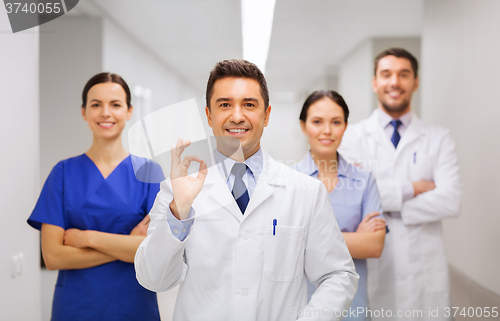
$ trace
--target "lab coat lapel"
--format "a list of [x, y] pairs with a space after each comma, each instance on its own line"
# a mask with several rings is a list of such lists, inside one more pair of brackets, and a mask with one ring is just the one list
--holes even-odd
[[214, 166], [209, 169], [205, 184], [208, 191], [208, 195], [217, 202], [221, 206], [229, 211], [240, 222], [244, 219], [239, 208], [227, 186], [226, 182], [219, 172], [217, 166]]
[[[366, 131], [372, 141], [371, 142], [372, 146], [374, 143], [392, 155], [394, 155], [396, 151], [392, 143], [385, 133], [383, 129], [380, 124], [376, 110], [375, 110], [367, 120], [366, 127]], [[376, 155], [375, 150], [370, 152], [372, 152], [372, 155]]]
[[406, 147], [412, 144], [416, 140], [423, 135], [425, 135], [425, 131], [423, 130], [422, 121], [414, 114], [412, 114], [412, 118], [410, 124], [401, 138], [401, 139], [396, 150], [396, 157], [400, 155]]
[[263, 150], [264, 160], [263, 165], [263, 169], [261, 175], [257, 181], [257, 183], [250, 200], [244, 216], [247, 217], [254, 211], [267, 199], [275, 192], [277, 187], [285, 186], [284, 174], [282, 172], [278, 167], [279, 167], [278, 163]]

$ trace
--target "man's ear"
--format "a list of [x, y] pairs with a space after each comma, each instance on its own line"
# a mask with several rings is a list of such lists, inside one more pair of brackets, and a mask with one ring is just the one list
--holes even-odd
[[416, 76], [415, 81], [413, 92], [415, 92], [419, 87], [419, 78], [417, 77]]
[[372, 81], [372, 89], [376, 94], [377, 90], [377, 83], [376, 76], [373, 76]]
[[211, 112], [208, 106], [206, 106], [205, 110], [206, 112], [207, 120], [210, 127], [212, 127]]
[[265, 112], [264, 127], [267, 127], [268, 124], [271, 111], [271, 105], [269, 105], [266, 110]]

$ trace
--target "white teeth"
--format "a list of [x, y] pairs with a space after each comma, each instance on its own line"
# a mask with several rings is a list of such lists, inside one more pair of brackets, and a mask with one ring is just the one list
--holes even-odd
[[112, 126], [113, 124], [114, 123], [102, 122], [100, 123], [99, 124], [99, 125], [107, 127], [108, 126]]
[[248, 130], [244, 129], [228, 129], [229, 132], [236, 133], [245, 132]]

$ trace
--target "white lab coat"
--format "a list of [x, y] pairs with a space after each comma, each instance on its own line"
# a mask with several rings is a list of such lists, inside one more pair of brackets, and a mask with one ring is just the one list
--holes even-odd
[[[140, 284], [153, 291], [165, 291], [181, 283], [174, 313], [174, 320], [209, 320], [259, 321], [268, 320], [294, 320], [314, 313], [318, 317], [305, 320], [341, 320], [332, 311], [348, 309], [357, 289], [358, 277], [329, 202], [326, 189], [320, 182], [275, 161], [264, 152], [264, 166], [244, 216], [240, 211], [216, 166], [210, 168], [203, 189], [192, 204], [196, 214], [190, 233], [183, 242], [174, 237], [166, 219], [166, 214], [173, 196], [170, 181], [164, 181], [150, 213], [152, 218], [147, 236], [138, 249], [135, 259], [136, 276]], [[307, 291], [306, 276], [319, 287], [311, 302], [307, 305]], [[273, 236], [273, 219], [277, 219], [277, 225]]]
[[[348, 126], [339, 150], [344, 157], [370, 169], [376, 178], [384, 212], [388, 212], [386, 219], [390, 231], [386, 236], [383, 254], [379, 259], [368, 259], [368, 291], [371, 310], [391, 310], [394, 316], [398, 310], [422, 310], [422, 317], [397, 318], [403, 320], [448, 320], [444, 316], [444, 308], [450, 306], [450, 289], [447, 262], [441, 224], [442, 219], [458, 215], [461, 190], [459, 171], [454, 142], [448, 130], [425, 123], [414, 114], [396, 150], [381, 127], [376, 110], [369, 118], [357, 124]], [[422, 179], [434, 181], [436, 188], [403, 202], [402, 183], [406, 181], [416, 181]], [[429, 317], [429, 306], [432, 310], [439, 309], [439, 318]], [[373, 320], [386, 320], [381, 317]]]

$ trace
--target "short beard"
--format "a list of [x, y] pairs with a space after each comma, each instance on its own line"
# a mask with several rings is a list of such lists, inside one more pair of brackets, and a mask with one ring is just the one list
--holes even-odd
[[406, 101], [403, 101], [400, 105], [394, 106], [390, 106], [381, 101], [380, 102], [384, 109], [389, 113], [401, 113], [407, 110], [410, 104], [410, 100]]

